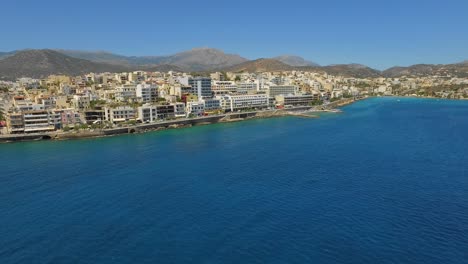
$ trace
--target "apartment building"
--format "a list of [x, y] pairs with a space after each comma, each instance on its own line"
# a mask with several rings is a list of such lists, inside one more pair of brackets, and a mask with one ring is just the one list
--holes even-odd
[[175, 117], [185, 117], [186, 114], [185, 109], [185, 104], [181, 102], [178, 102], [170, 104], [174, 106], [174, 113]]
[[136, 118], [136, 113], [135, 109], [129, 106], [120, 106], [112, 108], [110, 107], [106, 107], [104, 108], [105, 120], [109, 121], [113, 123], [122, 122], [128, 121], [137, 119]]
[[205, 77], [179, 77], [178, 80], [180, 84], [191, 87], [190, 92], [192, 94], [197, 95], [200, 99], [203, 95], [203, 97], [211, 97], [212, 95], [212, 91], [211, 78]]
[[155, 105], [147, 104], [140, 107], [138, 107], [138, 120], [139, 120], [144, 123], [153, 122], [157, 120], [158, 118], [157, 112], [157, 108]]
[[290, 86], [278, 85], [274, 85], [269, 87], [268, 92], [267, 92], [269, 97], [273, 97], [273, 98], [278, 95], [290, 95], [288, 94], [294, 95], [296, 94], [298, 90], [297, 86]]
[[23, 114], [21, 113], [11, 113], [7, 115], [7, 127], [8, 133], [13, 134], [20, 134], [24, 133], [24, 121]]
[[238, 88], [237, 89], [237, 93], [248, 94], [246, 93], [257, 91], [258, 89], [258, 84], [254, 82], [246, 82], [242, 83], [239, 83], [237, 84]]
[[231, 112], [240, 110], [244, 109], [255, 108], [257, 109], [269, 107], [269, 100], [268, 95], [264, 94], [253, 94], [251, 95], [226, 95], [220, 97], [220, 104], [221, 108], [225, 111], [231, 111]]
[[301, 105], [306, 106], [310, 104], [314, 99], [314, 96], [310, 94], [306, 94], [308, 95], [279, 95], [275, 96], [275, 98], [277, 105], [295, 105], [293, 106]]
[[203, 102], [187, 102], [187, 113], [190, 114], [198, 116], [203, 115], [205, 110], [205, 107]]
[[207, 111], [213, 111], [221, 109], [220, 104], [220, 100], [216, 98], [205, 98], [199, 101], [204, 105], [204, 110]]
[[212, 85], [212, 91], [219, 94], [220, 92], [224, 92], [224, 94], [235, 93], [237, 92], [238, 88], [238, 87], [235, 82], [229, 81], [214, 81]]
[[145, 123], [150, 122], [154, 122], [158, 120], [162, 120], [169, 119], [176, 117], [185, 117], [185, 105], [182, 103], [172, 103], [174, 104], [162, 105], [158, 105], [146, 104], [138, 108], [138, 119]]
[[136, 87], [136, 97], [138, 101], [145, 103], [155, 102], [157, 100], [158, 94], [158, 88], [156, 85], [148, 84], [138, 84]]
[[61, 127], [61, 116], [53, 111], [43, 110], [34, 110], [32, 111], [24, 111], [23, 114], [24, 129], [24, 133], [35, 133], [48, 132], [53, 131]]
[[135, 99], [136, 97], [136, 92], [137, 86], [136, 86], [132, 84], [127, 84], [120, 86], [115, 89], [115, 100], [121, 102], [126, 102], [130, 100], [131, 99]]

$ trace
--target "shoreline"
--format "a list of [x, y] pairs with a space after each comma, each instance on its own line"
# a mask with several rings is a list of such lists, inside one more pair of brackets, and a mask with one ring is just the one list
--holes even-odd
[[[372, 97], [363, 97], [365, 98], [353, 99], [349, 98], [338, 100], [327, 105], [315, 106], [306, 106], [283, 109], [265, 110], [246, 112], [237, 112], [218, 115], [195, 118], [189, 118], [145, 124], [140, 124], [131, 126], [107, 129], [100, 129], [72, 132], [55, 131], [55, 132], [32, 134], [14, 134], [0, 135], [0, 143], [14, 143], [34, 141], [57, 141], [98, 138], [130, 134], [138, 134], [173, 129], [186, 128], [194, 126], [199, 126], [220, 123], [230, 123], [256, 119], [262, 119], [283, 117], [314, 118], [320, 118], [314, 113], [329, 112], [342, 112], [338, 108]], [[323, 109], [317, 109], [318, 106]]]

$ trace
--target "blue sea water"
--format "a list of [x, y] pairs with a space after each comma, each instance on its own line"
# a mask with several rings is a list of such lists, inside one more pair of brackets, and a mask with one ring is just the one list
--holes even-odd
[[323, 115], [320, 119], [292, 118], [265, 119], [107, 138], [57, 142], [36, 142], [0, 145], [0, 263], [317, 263], [468, 263], [468, 102], [460, 101], [399, 98], [373, 98], [343, 108], [344, 113]]

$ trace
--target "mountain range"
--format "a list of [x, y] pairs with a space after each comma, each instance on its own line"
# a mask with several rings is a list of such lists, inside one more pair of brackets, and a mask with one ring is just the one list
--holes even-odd
[[115, 72], [141, 70], [152, 71], [168, 71], [201, 72], [224, 71], [243, 72], [286, 71], [296, 70], [307, 71], [319, 71], [334, 75], [338, 75], [361, 78], [372, 77], [390, 77], [413, 76], [444, 75], [449, 74], [453, 76], [468, 77], [468, 61], [452, 64], [421, 64], [404, 67], [394, 67], [381, 71], [359, 64], [342, 64], [322, 66], [294, 55], [285, 55], [269, 58], [250, 60], [235, 54], [227, 54], [220, 50], [209, 48], [197, 48], [191, 50], [165, 56], [125, 56], [103, 51], [53, 50], [48, 49], [40, 50], [23, 50], [7, 52], [0, 52], [0, 78], [12, 80], [21, 77], [41, 78], [53, 74], [78, 75], [91, 72]]

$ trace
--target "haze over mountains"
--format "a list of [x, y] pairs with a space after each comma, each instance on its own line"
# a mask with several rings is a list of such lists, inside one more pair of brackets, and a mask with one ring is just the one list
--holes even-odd
[[250, 60], [235, 54], [227, 54], [220, 50], [208, 48], [198, 48], [166, 56], [125, 56], [103, 51], [52, 50], [26, 50], [6, 52], [0, 52], [0, 79], [15, 79], [21, 77], [41, 78], [53, 74], [77, 75], [92, 72], [114, 72], [139, 70], [154, 71], [168, 71], [203, 72], [216, 71], [253, 72], [298, 70], [307, 71], [320, 71], [335, 75], [363, 78], [368, 77], [388, 77], [413, 76], [440, 75], [449, 74], [453, 76], [468, 77], [468, 62], [443, 65], [423, 64], [406, 67], [394, 67], [381, 71], [359, 64], [342, 64], [322, 66], [294, 55], [283, 55], [276, 57]]

